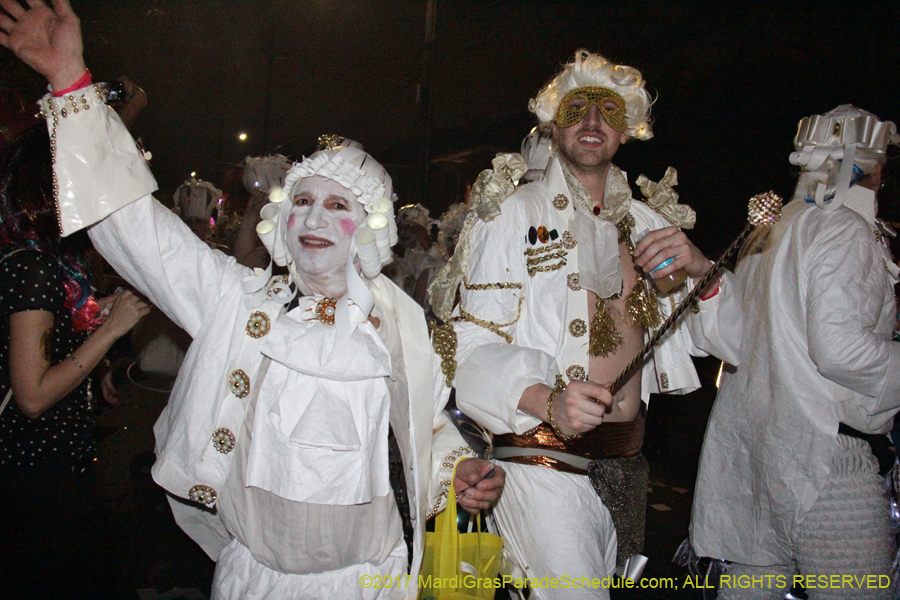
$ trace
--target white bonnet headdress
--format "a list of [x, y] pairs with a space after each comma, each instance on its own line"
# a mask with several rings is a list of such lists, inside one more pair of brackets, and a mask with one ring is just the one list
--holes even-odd
[[358, 259], [364, 275], [371, 279], [379, 274], [382, 266], [389, 263], [392, 257], [391, 246], [397, 243], [397, 232], [393, 209], [391, 177], [373, 157], [364, 151], [359, 143], [343, 138], [326, 140], [326, 148], [293, 165], [286, 175], [283, 187], [270, 192], [270, 202], [260, 212], [262, 220], [257, 227], [258, 234], [276, 264], [291, 267], [292, 260], [287, 251], [284, 241], [291, 204], [290, 199], [297, 184], [303, 179], [314, 176], [319, 176], [336, 182], [348, 189], [366, 210], [367, 218], [356, 230], [349, 260]]
[[173, 195], [174, 205], [174, 211], [184, 219], [209, 219], [218, 206], [223, 195], [221, 191], [209, 182], [192, 177], [179, 186]]
[[402, 206], [397, 212], [396, 219], [399, 225], [416, 224], [424, 228], [426, 232], [430, 232], [431, 226], [437, 222], [430, 217], [430, 211], [420, 203]]
[[[790, 162], [803, 170], [802, 180], [798, 183], [798, 192], [805, 192], [808, 202], [815, 202], [819, 207], [834, 210], [847, 203], [848, 191], [859, 178], [874, 171], [875, 165], [884, 163], [887, 159], [886, 152], [888, 145], [900, 145], [900, 136], [894, 123], [880, 120], [873, 114], [846, 103], [822, 115], [814, 115], [800, 120], [794, 141], [795, 151], [790, 156]], [[799, 189], [803, 185], [808, 189]]]
[[252, 193], [258, 190], [267, 194], [273, 189], [283, 187], [286, 175], [292, 165], [291, 161], [284, 156], [276, 154], [267, 156], [257, 157], [246, 156], [244, 160], [243, 183], [248, 192]]

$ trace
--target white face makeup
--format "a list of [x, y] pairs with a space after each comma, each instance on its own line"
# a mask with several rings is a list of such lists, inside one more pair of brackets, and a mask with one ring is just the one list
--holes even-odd
[[288, 217], [285, 244], [295, 264], [295, 269], [312, 291], [331, 297], [338, 297], [346, 293], [346, 266], [353, 234], [366, 217], [365, 209], [351, 192], [340, 184], [320, 176], [313, 176], [299, 180], [287, 200], [293, 203]]

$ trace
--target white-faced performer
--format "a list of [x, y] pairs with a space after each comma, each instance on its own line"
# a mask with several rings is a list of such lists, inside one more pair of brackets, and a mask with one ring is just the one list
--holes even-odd
[[[90, 225], [93, 242], [114, 268], [194, 337], [168, 406], [155, 426], [157, 444], [153, 478], [179, 500], [172, 502], [178, 521], [218, 561], [212, 597], [222, 599], [416, 598], [426, 517], [440, 509], [441, 490], [458, 458], [471, 454], [436, 400], [430, 345], [421, 308], [378, 272], [388, 258], [393, 214], [390, 176], [357, 145], [343, 145], [317, 153], [291, 168], [279, 202], [265, 207], [260, 234], [276, 261], [289, 267], [290, 275], [280, 279], [252, 271], [198, 240], [177, 217], [149, 196], [156, 186], [147, 166], [116, 114], [104, 105], [98, 93], [85, 76], [79, 23], [67, 0], [56, 0], [52, 8], [34, 0], [26, 10], [14, 0], [0, 0], [0, 42], [49, 79], [54, 93], [41, 101], [55, 145], [55, 172], [64, 229]], [[497, 499], [504, 479], [501, 469], [474, 457], [459, 462], [456, 484], [465, 509], [484, 509]], [[408, 583], [381, 589], [360, 587], [363, 575], [395, 576], [411, 573]], [[389, 426], [393, 431], [403, 465], [394, 494], [389, 476]], [[408, 501], [412, 552], [409, 556], [399, 504]]]
[[[642, 550], [648, 467], [641, 453], [646, 402], [652, 392], [687, 393], [700, 385], [690, 357], [693, 347], [685, 328], [678, 328], [662, 342], [641, 369], [636, 370], [613, 399], [605, 387], [634, 356], [648, 334], [668, 314], [681, 292], [666, 296], [650, 290], [639, 267], [649, 270], [670, 258], [676, 259], [658, 272], [665, 275], [688, 264], [684, 234], [662, 256], [648, 255], [653, 264], [639, 263], [631, 256], [641, 235], [650, 231], [668, 240], [683, 226], [693, 226], [693, 211], [675, 202], [674, 173], [668, 175], [668, 185], [643, 182], [652, 198], [646, 203], [633, 200], [625, 174], [611, 163], [620, 145], [631, 139], [650, 139], [650, 99], [639, 71], [582, 50], [529, 103], [544, 131], [552, 135], [553, 149], [542, 180], [514, 189], [510, 180], [522, 176], [524, 161], [513, 156], [495, 158], [495, 173], [473, 185], [474, 204], [453, 259], [432, 285], [432, 304], [437, 315], [450, 321], [459, 348], [454, 358], [444, 344], [445, 372], [457, 360], [454, 382], [458, 407], [495, 434], [495, 456], [507, 462], [507, 485], [495, 513], [511, 559], [530, 577], [605, 577], [617, 571], [637, 578], [645, 558], [630, 558]], [[609, 590], [587, 587], [579, 589], [531, 589], [531, 598], [608, 598]], [[450, 313], [459, 283], [461, 303]], [[701, 275], [710, 263], [701, 260]]]
[[[691, 521], [691, 542], [698, 555], [734, 562], [727, 570], [732, 582], [745, 574], [768, 584], [750, 589], [732, 585], [719, 589], [719, 599], [781, 599], [796, 573], [806, 576], [839, 575], [854, 579], [832, 587], [807, 587], [810, 598], [895, 599], [891, 578], [894, 549], [889, 524], [890, 507], [873, 450], [887, 447], [886, 434], [900, 405], [900, 344], [890, 341], [896, 317], [894, 290], [898, 273], [881, 236], [876, 218], [877, 196], [888, 145], [900, 142], [894, 122], [881, 122], [875, 115], [845, 104], [825, 114], [801, 120], [790, 161], [801, 168], [800, 179], [779, 223], [768, 232], [755, 233], [744, 247], [734, 275], [724, 274], [720, 294], [699, 303], [700, 311], [688, 319], [696, 344], [736, 367], [725, 374], [709, 421], [700, 462]], [[889, 449], [887, 465], [894, 464]]]

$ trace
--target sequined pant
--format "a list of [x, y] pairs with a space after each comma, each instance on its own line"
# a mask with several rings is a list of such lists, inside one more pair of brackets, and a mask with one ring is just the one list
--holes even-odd
[[[831, 474], [820, 496], [797, 528], [793, 543], [794, 564], [759, 567], [734, 563], [728, 570], [731, 586], [720, 586], [718, 600], [782, 600], [795, 575], [813, 578], [806, 587], [810, 600], [858, 599], [863, 600], [889, 600], [894, 598], [895, 581], [883, 587], [889, 581], [894, 550], [889, 528], [889, 509], [877, 463], [865, 441], [840, 435], [838, 439], [839, 447], [833, 461]], [[855, 576], [859, 582], [867, 575], [876, 576], [867, 580], [872, 586], [854, 587], [839, 579], [825, 579], [821, 576]], [[776, 584], [785, 582], [783, 588]]]

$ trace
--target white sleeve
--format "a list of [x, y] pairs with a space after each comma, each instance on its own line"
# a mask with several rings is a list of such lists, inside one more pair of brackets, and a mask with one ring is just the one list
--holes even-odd
[[120, 275], [144, 294], [180, 327], [193, 337], [197, 334], [204, 318], [210, 314], [224, 289], [234, 289], [234, 281], [251, 274], [250, 270], [240, 265], [231, 257], [211, 248], [197, 237], [179, 218], [149, 195], [120, 209], [90, 229], [89, 234], [94, 246]]
[[476, 457], [476, 453], [464, 440], [445, 411], [435, 416], [432, 443], [432, 461], [431, 478], [428, 488], [427, 514], [429, 519], [445, 508], [453, 470], [457, 462], [463, 458]]
[[69, 102], [80, 103], [82, 98], [90, 108], [51, 115], [47, 123], [57, 142], [54, 170], [58, 182], [60, 210], [82, 219], [75, 229], [95, 224], [88, 232], [95, 247], [118, 273], [143, 293], [179, 326], [193, 336], [197, 333], [203, 318], [214, 307], [224, 283], [233, 283], [235, 278], [249, 275], [250, 271], [223, 254], [212, 250], [200, 240], [173, 214], [150, 196], [157, 187], [143, 156], [118, 116], [101, 102], [98, 106], [95, 89], [91, 86], [74, 94]]
[[[689, 310], [686, 322], [694, 345], [701, 350], [735, 366], [739, 364], [739, 354], [741, 342], [742, 320], [742, 310], [741, 285], [738, 276], [728, 271], [723, 271], [720, 275], [718, 294], [707, 300], [698, 300], [696, 314]], [[744, 265], [738, 267], [739, 272], [743, 271]], [[754, 256], [744, 260], [757, 260]]]
[[49, 94], [39, 101], [46, 120], [51, 140], [55, 140], [54, 157], [54, 171], [57, 181], [57, 201], [62, 232], [64, 236], [94, 224], [121, 207], [156, 191], [157, 186], [147, 163], [132, 137], [116, 113], [103, 102], [95, 86], [90, 86], [55, 99]]
[[895, 412], [900, 403], [900, 345], [874, 333], [884, 310], [886, 278], [884, 260], [870, 239], [871, 233], [859, 219], [844, 219], [840, 223], [825, 230], [809, 249], [806, 264], [810, 265], [806, 295], [806, 327], [809, 339], [809, 355], [821, 376], [865, 396], [857, 407], [864, 419], [883, 422], [885, 413]]
[[457, 320], [453, 325], [457, 335], [457, 368], [455, 380], [457, 406], [470, 417], [494, 433], [522, 433], [538, 425], [541, 421], [519, 410], [518, 405], [524, 390], [537, 383], [545, 383], [552, 386], [558, 371], [555, 358], [541, 351], [515, 345], [516, 326], [524, 296], [524, 288], [527, 275], [524, 257], [524, 237], [518, 235], [519, 214], [512, 199], [503, 205], [503, 212], [491, 222], [477, 221], [471, 232], [471, 253], [464, 284], [460, 290], [460, 303], [457, 315], [471, 315], [470, 320]]

